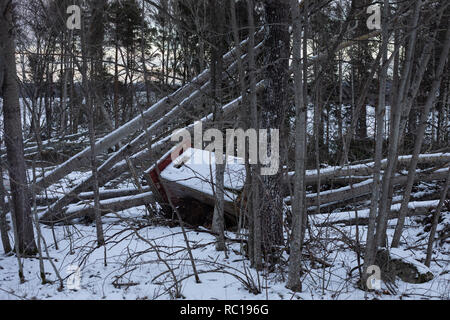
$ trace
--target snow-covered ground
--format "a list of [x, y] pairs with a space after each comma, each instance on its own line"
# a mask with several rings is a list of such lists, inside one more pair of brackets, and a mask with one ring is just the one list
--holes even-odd
[[[312, 217], [313, 225], [309, 239], [308, 251], [320, 261], [324, 260], [333, 267], [323, 268], [320, 263], [305, 262], [303, 278], [303, 292], [296, 294], [285, 288], [286, 268], [270, 273], [263, 271], [259, 273], [250, 268], [248, 260], [241, 254], [241, 243], [233, 242], [228, 244], [228, 257], [222, 252], [215, 252], [214, 237], [207, 232], [188, 230], [188, 237], [201, 283], [196, 283], [181, 229], [149, 223], [144, 219], [145, 207], [138, 207], [121, 212], [120, 216], [111, 214], [103, 218], [106, 242], [106, 249], [96, 247], [96, 233], [94, 225], [76, 224], [68, 226], [58, 226], [53, 229], [58, 246], [56, 250], [51, 228], [47, 226], [40, 227], [48, 245], [50, 257], [64, 282], [64, 289], [58, 292], [59, 282], [55, 271], [47, 257], [44, 261], [46, 278], [54, 283], [41, 284], [39, 268], [39, 259], [23, 259], [25, 283], [20, 284], [18, 274], [18, 263], [15, 256], [0, 255], [0, 299], [190, 299], [405, 299], [450, 299], [450, 274], [449, 257], [450, 245], [446, 244], [436, 249], [431, 269], [435, 279], [425, 284], [408, 284], [398, 280], [395, 294], [390, 293], [383, 283], [381, 290], [367, 294], [356, 287], [359, 271], [353, 270], [358, 264], [357, 255], [349, 247], [346, 238], [355, 239], [356, 226], [337, 226], [338, 230], [330, 227], [317, 227], [324, 217]], [[400, 252], [408, 255], [408, 259], [423, 261], [428, 233], [423, 231], [423, 225], [409, 217], [404, 237], [405, 244]], [[80, 267], [80, 287], [76, 290], [70, 289], [70, 285], [76, 283], [73, 269]], [[361, 242], [365, 240], [365, 227], [360, 226], [358, 231]], [[392, 236], [396, 220], [390, 220], [388, 234]], [[446, 223], [450, 222], [449, 214], [445, 212]], [[319, 247], [319, 237], [326, 247]], [[258, 295], [249, 291], [260, 289]], [[236, 238], [230, 231], [227, 237]], [[284, 260], [289, 257], [284, 253]]]
[[[311, 227], [306, 234], [305, 261], [303, 267], [303, 292], [295, 293], [285, 288], [288, 254], [284, 252], [278, 270], [257, 272], [251, 268], [236, 234], [232, 232], [226, 232], [229, 239], [227, 254], [215, 251], [214, 238], [206, 229], [193, 230], [187, 228], [187, 235], [201, 283], [196, 283], [186, 244], [180, 226], [171, 227], [159, 220], [151, 221], [146, 218], [146, 207], [137, 207], [103, 217], [106, 247], [96, 248], [96, 225], [81, 222], [72, 225], [51, 227], [41, 224], [41, 230], [48, 249], [48, 255], [44, 252], [44, 266], [48, 283], [43, 284], [40, 278], [39, 259], [35, 257], [23, 259], [25, 283], [19, 282], [17, 257], [0, 254], [0, 299], [225, 299], [446, 299], [450, 299], [450, 242], [437, 240], [430, 270], [434, 276], [434, 280], [421, 284], [411, 284], [398, 280], [394, 288], [383, 283], [380, 291], [368, 293], [358, 289], [358, 257], [354, 249], [356, 238], [363, 246], [366, 238], [366, 226], [336, 224], [332, 226], [323, 226], [324, 222], [339, 221], [356, 217], [355, 209], [359, 218], [363, 218], [370, 204], [366, 201], [358, 204], [335, 209], [330, 214], [310, 215]], [[430, 222], [420, 216], [407, 218], [401, 246], [394, 254], [419, 265], [424, 261]], [[86, 177], [90, 172], [74, 172], [46, 190], [49, 197], [61, 196]], [[437, 192], [439, 188], [438, 184], [420, 183], [413, 194], [413, 198]], [[444, 205], [443, 220], [439, 225], [438, 232], [450, 225], [450, 214]], [[389, 244], [397, 221], [390, 219], [388, 230]], [[401, 193], [395, 193], [393, 211], [399, 206], [395, 202], [401, 200]], [[417, 208], [431, 201], [412, 202]], [[125, 182], [118, 188], [131, 188], [133, 184]], [[58, 291], [60, 276], [65, 287]], [[79, 273], [80, 285], [76, 286]]]

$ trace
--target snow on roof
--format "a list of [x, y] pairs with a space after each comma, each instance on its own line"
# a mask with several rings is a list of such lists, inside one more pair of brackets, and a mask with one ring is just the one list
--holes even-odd
[[[178, 183], [182, 185], [208, 194], [213, 195], [212, 182], [215, 186], [215, 153], [204, 150], [193, 148], [188, 148], [161, 172], [161, 177], [166, 180]], [[233, 201], [237, 195], [227, 190], [242, 190], [245, 180], [245, 166], [242, 158], [227, 156], [225, 170], [224, 178], [225, 196]]]

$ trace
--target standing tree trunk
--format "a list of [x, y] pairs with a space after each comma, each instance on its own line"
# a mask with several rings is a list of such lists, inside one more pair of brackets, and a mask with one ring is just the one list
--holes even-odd
[[376, 220], [380, 195], [381, 166], [385, 127], [384, 123], [386, 106], [386, 93], [387, 71], [389, 66], [389, 62], [387, 58], [388, 43], [389, 39], [388, 24], [389, 4], [387, 0], [384, 3], [382, 37], [381, 52], [382, 60], [381, 71], [379, 74], [379, 79], [380, 85], [379, 90], [378, 105], [376, 111], [376, 140], [374, 164], [373, 191], [371, 199], [371, 205], [369, 215], [369, 219], [364, 262], [363, 285], [365, 285], [367, 275], [366, 271], [368, 267], [374, 264], [376, 252], [375, 234]]
[[[118, 60], [119, 46], [119, 40], [118, 36], [119, 32], [119, 28], [117, 20], [118, 20], [117, 16], [114, 18], [116, 19], [114, 27], [115, 46], [114, 51], [115, 49], [114, 68], [114, 88], [113, 99], [114, 125], [116, 129], [120, 126], [119, 111], [119, 70], [118, 66], [119, 62]], [[118, 15], [118, 13], [115, 14]]]
[[15, 240], [18, 245], [17, 247], [20, 253], [29, 254], [35, 254], [37, 249], [34, 239], [33, 225], [32, 224], [28, 185], [26, 175], [26, 168], [23, 150], [22, 123], [21, 123], [19, 99], [19, 89], [17, 80], [15, 54], [15, 49], [12, 12], [12, 1], [1, 1], [0, 6], [0, 75], [3, 75], [2, 87], [3, 101], [4, 131], [11, 191], [12, 197], [12, 206], [10, 205], [11, 210], [15, 217], [17, 236]]
[[[224, 35], [224, 5], [221, 0], [211, 0], [210, 6], [213, 30], [212, 39], [213, 46], [212, 51], [211, 71], [212, 95], [214, 106], [214, 114], [217, 125], [217, 129], [223, 130], [222, 91], [223, 53], [225, 53], [223, 33]], [[223, 154], [219, 154], [215, 149], [215, 157], [216, 161], [215, 170], [216, 168], [215, 177], [216, 182], [215, 189], [215, 205], [213, 219], [212, 230], [217, 234], [216, 251], [225, 251], [224, 226], [224, 173], [226, 160], [219, 163], [219, 159], [223, 159]]]
[[[0, 151], [0, 211], [1, 209], [0, 216], [0, 231], [2, 242], [3, 247], [5, 254], [6, 254], [12, 251], [9, 239], [8, 232], [8, 227], [6, 217], [8, 210], [5, 201], [5, 191], [3, 179], [3, 167], [2, 154]], [[2, 144], [0, 140], [0, 149]]]
[[[251, 167], [251, 188], [250, 219], [252, 224], [249, 229], [253, 233], [248, 237], [254, 241], [249, 246], [249, 250], [252, 254], [251, 259], [252, 266], [258, 270], [262, 269], [262, 252], [261, 248], [262, 240], [261, 217], [260, 206], [260, 186], [259, 165], [254, 163]], [[255, 32], [255, 28], [254, 15], [255, 5], [253, 0], [247, 0], [249, 23], [249, 42], [248, 46], [249, 66], [249, 81], [250, 85], [249, 96], [249, 102], [251, 118], [250, 122], [253, 129], [257, 130], [259, 126], [257, 107], [256, 82], [256, 60], [254, 46], [255, 48], [255, 40], [254, 36]]]
[[[84, 77], [83, 81], [85, 88], [87, 113], [89, 116], [89, 134], [90, 146], [92, 151], [90, 155], [91, 168], [93, 180], [94, 204], [94, 218], [96, 226], [97, 236], [97, 243], [100, 246], [105, 244], [99, 201], [99, 186], [97, 168], [97, 162], [95, 150], [95, 132], [94, 119], [96, 114], [95, 110], [100, 110], [103, 106], [102, 81], [103, 63], [102, 64], [103, 56], [104, 26], [103, 17], [106, 4], [106, 0], [100, 0], [92, 4], [92, 19], [90, 24], [89, 37], [87, 45], [87, 56], [85, 55], [83, 61], [83, 71]], [[90, 73], [88, 77], [87, 61], [90, 61]]]
[[340, 53], [339, 51], [339, 58], [338, 56], [339, 62], [338, 66], [339, 82], [339, 104], [337, 108], [336, 109], [336, 115], [338, 127], [338, 141], [341, 142], [343, 137], [343, 116], [342, 112], [343, 106], [343, 65], [342, 59], [343, 60], [341, 51]]
[[[280, 129], [282, 141], [285, 135], [284, 125], [288, 101], [288, 84], [290, 39], [288, 30], [289, 26], [289, 0], [264, 0], [264, 7], [265, 11], [266, 37], [264, 43], [264, 78], [266, 83], [261, 106], [260, 129], [266, 130], [271, 129]], [[277, 248], [284, 243], [283, 230], [283, 220], [282, 171], [278, 169], [276, 174], [262, 176], [261, 205], [263, 248], [268, 260], [277, 257], [279, 253]], [[268, 138], [267, 152], [271, 153], [270, 147], [271, 143]], [[282, 148], [279, 154], [283, 154]]]
[[[247, 130], [249, 127], [249, 123], [250, 119], [249, 114], [250, 109], [248, 105], [248, 96], [247, 92], [248, 88], [248, 83], [245, 75], [245, 71], [242, 56], [242, 51], [239, 45], [241, 37], [240, 38], [239, 26], [237, 18], [235, 0], [230, 0], [230, 9], [231, 23], [233, 35], [233, 39], [236, 49], [236, 56], [238, 68], [238, 77], [240, 92], [242, 99], [242, 106], [239, 111], [238, 127]], [[248, 225], [247, 254], [250, 258], [251, 263], [253, 263], [253, 251], [254, 245], [253, 238], [254, 234], [253, 229], [253, 214], [251, 200], [251, 190], [252, 186], [251, 181], [252, 178], [251, 169], [249, 162], [249, 144], [246, 142], [245, 149], [245, 180], [244, 187], [242, 192], [243, 196], [240, 204], [241, 208], [238, 224], [238, 232], [241, 232], [244, 225]], [[238, 9], [248, 12], [248, 8], [242, 7]]]
[[104, 84], [103, 65], [103, 55], [104, 33], [105, 35], [104, 27], [105, 23], [104, 19], [106, 4], [106, 0], [98, 0], [91, 3], [91, 20], [89, 25], [87, 54], [91, 63], [90, 68], [91, 80], [90, 82], [92, 93], [93, 91], [92, 100], [97, 111], [93, 115], [99, 117], [99, 119], [104, 121], [108, 127], [112, 130], [113, 126], [109, 116], [106, 111], [104, 105], [104, 99], [103, 88]]
[[300, 279], [301, 263], [301, 251], [303, 235], [303, 225], [306, 218], [305, 203], [305, 183], [304, 185], [305, 171], [306, 139], [306, 106], [304, 99], [302, 72], [301, 45], [301, 39], [302, 25], [299, 6], [297, 0], [291, 0], [291, 5], [293, 32], [293, 58], [294, 80], [294, 92], [296, 116], [295, 142], [295, 174], [294, 191], [292, 207], [292, 236], [290, 244], [289, 271], [286, 287], [295, 291], [302, 291], [302, 284]]

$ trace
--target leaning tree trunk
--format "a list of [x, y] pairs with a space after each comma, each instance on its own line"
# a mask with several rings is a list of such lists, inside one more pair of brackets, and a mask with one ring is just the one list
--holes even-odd
[[422, 0], [416, 0], [410, 27], [413, 31], [410, 34], [402, 78], [398, 94], [401, 100], [401, 101], [396, 110], [395, 123], [392, 124], [392, 132], [390, 139], [387, 168], [384, 173], [381, 192], [381, 197], [379, 203], [379, 213], [377, 219], [376, 236], [375, 249], [384, 244], [385, 238], [385, 225], [387, 222], [389, 189], [392, 185], [391, 178], [394, 173], [396, 162], [400, 132], [400, 121], [403, 109], [405, 109], [405, 103], [407, 99], [408, 85], [412, 71], [412, 68], [414, 52], [417, 36], [417, 28]]
[[433, 252], [433, 246], [435, 235], [437, 230], [437, 226], [439, 222], [440, 214], [446, 198], [449, 187], [450, 181], [450, 169], [449, 171], [445, 183], [444, 187], [442, 191], [440, 200], [435, 212], [434, 212], [432, 224], [430, 232], [429, 239], [427, 247], [427, 252], [425, 261], [425, 265], [430, 268], [432, 254]]
[[[398, 160], [399, 148], [403, 143], [404, 132], [409, 114], [412, 106], [417, 95], [429, 62], [431, 55], [431, 45], [426, 43], [420, 57], [418, 59], [419, 63], [416, 71], [412, 73], [414, 62], [410, 66], [410, 71], [406, 82], [406, 86], [404, 92], [404, 96], [400, 95], [402, 98], [398, 115], [397, 114], [392, 133], [396, 135], [395, 139], [393, 134], [390, 139], [392, 143], [390, 146], [396, 155], [392, 158], [394, 159], [392, 163], [388, 162], [388, 163], [385, 175], [390, 177], [388, 183], [389, 187], [387, 195], [383, 202], [383, 209], [387, 209], [391, 206], [393, 195], [393, 188], [395, 176], [391, 170], [395, 170]], [[384, 218], [386, 217], [385, 210], [380, 211], [384, 214], [379, 215], [380, 221], [381, 222], [377, 227], [377, 243], [387, 243], [387, 222]], [[431, 43], [435, 37], [435, 35], [427, 35], [429, 39], [429, 43]], [[437, 20], [439, 25], [440, 16]]]
[[402, 202], [398, 221], [392, 241], [392, 247], [398, 247], [402, 233], [407, 212], [407, 209], [415, 177], [420, 152], [425, 135], [425, 131], [429, 114], [436, 97], [436, 93], [441, 83], [443, 72], [448, 57], [450, 46], [450, 28], [447, 28], [445, 44], [440, 57], [436, 73], [436, 76], [433, 82], [432, 87], [426, 101], [424, 109], [421, 116], [419, 128], [417, 132], [413, 155], [409, 167], [407, 184], [405, 189], [404, 198]]
[[12, 199], [12, 211], [15, 217], [16, 225], [18, 249], [21, 253], [28, 254], [34, 254], [36, 251], [29, 198], [28, 185], [26, 175], [26, 168], [23, 150], [22, 123], [21, 123], [19, 99], [19, 89], [17, 80], [15, 54], [15, 49], [12, 12], [12, 2], [8, 1], [2, 1], [0, 5], [0, 58], [4, 61], [0, 65], [3, 65], [0, 75], [3, 74], [3, 83], [2, 87], [5, 143], [6, 145], [9, 176]]

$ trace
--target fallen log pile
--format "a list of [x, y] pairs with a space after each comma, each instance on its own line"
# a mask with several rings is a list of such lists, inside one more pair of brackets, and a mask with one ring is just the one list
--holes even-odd
[[[82, 132], [80, 133], [74, 134], [37, 142], [38, 141], [28, 140], [24, 142], [24, 157], [28, 163], [42, 163], [46, 165], [50, 163], [60, 163], [68, 159], [72, 156], [80, 152], [89, 145], [88, 132]], [[2, 156], [2, 160], [6, 160], [6, 150], [2, 149], [1, 152]], [[97, 133], [97, 140], [105, 134], [101, 133]]]
[[[143, 191], [147, 195], [143, 198], [129, 198], [140, 193], [138, 189], [101, 190], [100, 195], [102, 212], [106, 213], [114, 210], [121, 211], [135, 206], [146, 205], [156, 200], [162, 204], [167, 201], [169, 195], [175, 205], [181, 205], [183, 199], [194, 199], [206, 206], [213, 207], [215, 202], [214, 190], [215, 186], [214, 175], [212, 180], [210, 173], [215, 171], [214, 164], [203, 163], [199, 166], [182, 164], [178, 165], [177, 160], [160, 169], [159, 182], [164, 185], [169, 194], [161, 195], [161, 189], [155, 190], [154, 185], [147, 186]], [[370, 195], [374, 183], [371, 178], [367, 179], [369, 176], [353, 176], [355, 181], [344, 187], [323, 191], [318, 195], [314, 193], [307, 194], [306, 203], [311, 213], [316, 211], [316, 207], [320, 204], [321, 208], [346, 201], [353, 200]], [[83, 192], [77, 193], [72, 191], [59, 198], [45, 198], [41, 196], [37, 198], [39, 203], [51, 202], [50, 209], [45, 211], [40, 220], [46, 223], [54, 223], [63, 219], [70, 219], [91, 213], [93, 209], [89, 203], [70, 205], [80, 200], [84, 201], [93, 199], [93, 192]], [[237, 216], [240, 208], [240, 197], [245, 179], [245, 170], [243, 164], [228, 165], [227, 179], [225, 185], [225, 196], [224, 209], [227, 214]], [[417, 173], [415, 181], [420, 182], [444, 180], [447, 174], [448, 168]], [[350, 172], [354, 174], [360, 173], [369, 174], [370, 165], [361, 170], [360, 165], [349, 166], [350, 170], [342, 168], [325, 173], [331, 183], [335, 179], [341, 180], [345, 178], [336, 174], [336, 172]], [[430, 154], [421, 156], [422, 162], [431, 161], [432, 165], [438, 161], [443, 162], [449, 158], [447, 154], [443, 155]], [[406, 182], [407, 176], [398, 173], [393, 180], [395, 185], [400, 185]], [[317, 172], [311, 171], [307, 173], [308, 179], [317, 176]], [[59, 204], [58, 214], [48, 215]], [[181, 153], [179, 158], [186, 161], [187, 153]], [[422, 214], [421, 207], [413, 207], [417, 210], [416, 214]], [[407, 163], [409, 157], [400, 157], [401, 161]], [[290, 205], [290, 196], [285, 198], [285, 204]], [[202, 155], [203, 159], [211, 159], [210, 155]], [[170, 149], [165, 158], [169, 156], [174, 149]], [[286, 183], [292, 183], [292, 174]], [[364, 217], [360, 217], [361, 223], [364, 223]], [[193, 148], [189, 148], [186, 152], [192, 152]], [[150, 177], [150, 169], [145, 176]], [[199, 152], [208, 153], [203, 150], [196, 150]], [[390, 218], [396, 217], [392, 212]], [[108, 198], [112, 201], [105, 202]]]
[[[147, 194], [151, 191], [149, 187], [144, 187], [140, 190], [135, 188], [113, 189], [105, 189], [99, 190], [99, 200], [108, 200], [112, 199], [112, 203], [117, 203], [116, 208], [120, 208], [119, 202], [124, 199], [140, 195], [141, 194]], [[35, 200], [39, 211], [47, 210], [45, 209], [54, 202], [58, 201], [59, 197], [51, 195], [43, 196], [45, 195], [36, 195], [34, 199], [30, 199], [32, 203]], [[77, 195], [69, 205], [73, 205], [71, 208], [75, 206], [89, 206], [94, 198], [94, 193], [91, 191], [87, 192], [84, 192]], [[122, 208], [119, 211], [145, 204], [149, 204], [147, 202], [140, 204], [128, 206], [134, 202], [127, 202], [122, 204]], [[68, 212], [67, 208], [61, 211], [60, 217], [64, 216]], [[5, 200], [5, 206], [9, 211], [9, 202]], [[41, 222], [49, 222], [42, 218]]]
[[[214, 194], [215, 180], [214, 175], [211, 176], [215, 169], [215, 164], [208, 159], [214, 159], [214, 156], [205, 151], [192, 148], [189, 148], [170, 164], [159, 168], [162, 172], [159, 176], [159, 183], [165, 184], [168, 194], [163, 194], [162, 198], [167, 198], [169, 195], [175, 199], [192, 198], [214, 207], [215, 199]], [[315, 193], [307, 194], [306, 199], [306, 204], [312, 213], [319, 204], [322, 207], [333, 204], [366, 196], [372, 193], [373, 185], [373, 180], [365, 177], [363, 181], [339, 188], [323, 191], [318, 195]], [[227, 161], [227, 166], [225, 176], [229, 178], [225, 182], [225, 213], [232, 214], [238, 215], [240, 195], [242, 191], [245, 179], [245, 170], [243, 165]], [[428, 171], [426, 172], [420, 172], [415, 176], [415, 181], [420, 182], [445, 180], [449, 168]], [[205, 160], [202, 165], [178, 163], [184, 161], [188, 161], [195, 157], [196, 153]], [[446, 156], [429, 154], [422, 157], [423, 161], [430, 159], [433, 164], [438, 157], [441, 161], [446, 160], [449, 155], [444, 155]], [[407, 176], [398, 173], [393, 180], [394, 185], [400, 185], [406, 183]], [[290, 196], [284, 199], [286, 204], [290, 206]], [[407, 162], [411, 158], [405, 157], [401, 157], [403, 162]], [[292, 179], [288, 179], [286, 183], [292, 183]], [[307, 173], [314, 176], [316, 172]], [[364, 174], [369, 173], [364, 170]], [[332, 179], [332, 175], [328, 176]], [[230, 177], [233, 178], [230, 182]], [[342, 178], [338, 176], [335, 178]]]
[[[373, 189], [373, 179], [367, 179], [365, 181], [337, 189], [334, 189], [322, 192], [321, 191], [318, 197], [317, 193], [309, 194], [306, 197], [307, 206], [314, 206], [334, 203], [357, 198], [371, 193]], [[445, 180], [448, 171], [440, 171], [438, 172], [433, 172], [425, 174], [421, 173], [417, 174], [415, 178], [415, 182], [424, 181]], [[401, 175], [397, 175], [393, 180], [394, 185], [404, 184], [407, 180], [407, 176]], [[290, 204], [290, 199], [288, 199], [286, 204]]]
[[[341, 179], [343, 180], [352, 178], [356, 179], [361, 176], [370, 176], [373, 174], [374, 166], [374, 162], [368, 162], [357, 164], [340, 167], [328, 167], [320, 170], [320, 179], [323, 184], [329, 183], [337, 179]], [[435, 165], [444, 164], [450, 162], [450, 153], [434, 153], [432, 154], [423, 154], [419, 156], [418, 163], [421, 164], [426, 164], [430, 166]], [[317, 170], [307, 170], [305, 176], [305, 184], [316, 184], [319, 175]], [[412, 157], [411, 155], [398, 156], [398, 164], [403, 166], [408, 165]], [[387, 163], [387, 159], [383, 159], [381, 162], [381, 169], [385, 169]], [[289, 179], [294, 179], [294, 172], [289, 172]]]
[[[123, 126], [115, 130], [96, 143], [95, 150], [97, 154], [116, 144], [131, 134], [144, 128], [143, 132], [112, 155], [98, 168], [99, 186], [103, 186], [108, 182], [117, 177], [128, 169], [130, 163], [137, 169], [146, 168], [152, 164], [147, 161], [151, 161], [152, 155], [161, 155], [169, 149], [171, 142], [169, 137], [150, 142], [147, 141], [162, 128], [173, 121], [175, 116], [196, 99], [205, 94], [210, 84], [210, 73], [208, 68], [193, 80], [170, 95], [162, 99], [138, 116]], [[36, 184], [36, 188], [44, 188], [54, 183], [61, 178], [78, 167], [88, 164], [91, 151], [88, 147], [38, 180]], [[72, 201], [75, 195], [85, 191], [92, 185], [92, 175], [77, 185], [67, 194], [54, 203], [43, 216], [42, 220], [49, 221], [53, 215], [57, 215], [60, 210]], [[237, 50], [235, 48], [223, 56], [224, 64], [228, 66], [223, 76], [227, 77], [237, 69], [237, 61], [233, 62]], [[240, 104], [240, 99], [235, 99], [223, 107], [225, 114], [232, 114]], [[212, 120], [212, 116], [210, 115], [201, 120], [207, 122]], [[245, 46], [248, 40], [244, 40], [239, 46]], [[258, 52], [260, 45], [254, 49]], [[152, 123], [148, 128], [146, 122]], [[245, 59], [246, 55], [240, 58]], [[129, 158], [129, 163], [125, 158]]]
[[[174, 135], [171, 131], [182, 126], [192, 133], [194, 124], [187, 125], [179, 120], [184, 115], [191, 115], [195, 104], [201, 100], [203, 105], [211, 88], [210, 71], [206, 69], [191, 81], [157, 102], [127, 123], [98, 139], [95, 144], [95, 155], [105, 157], [99, 163], [97, 170], [99, 188], [103, 187], [100, 198], [102, 212], [118, 211], [157, 201], [162, 206], [167, 205], [168, 195], [176, 204], [178, 199], [187, 198], [194, 199], [211, 207], [215, 204], [214, 179], [208, 178], [211, 168], [206, 164], [208, 173], [194, 183], [186, 183], [172, 177], [159, 166], [168, 159], [172, 151], [178, 148], [171, 140]], [[76, 183], [69, 191], [60, 197], [44, 196], [48, 187], [53, 185], [72, 172], [83, 167], [88, 168], [91, 160], [91, 148], [80, 142], [81, 134], [43, 142], [38, 146], [36, 142], [29, 141], [25, 149], [26, 155], [31, 157], [41, 150], [52, 152], [68, 149], [80, 151], [38, 178], [33, 189], [38, 191], [36, 201], [39, 205], [48, 206], [40, 216], [41, 221], [51, 223], [92, 213], [91, 207], [93, 178], [90, 174]], [[322, 184], [329, 184], [329, 190], [323, 190], [318, 194], [308, 194], [306, 203], [308, 207], [321, 207], [340, 202], [361, 198], [371, 193], [374, 162], [367, 162], [338, 167], [327, 167], [319, 171], [309, 169], [306, 173], [306, 185], [316, 185], [319, 178]], [[222, 76], [225, 81], [232, 82], [232, 76], [238, 73], [238, 57], [245, 67], [248, 61], [246, 50], [248, 39], [242, 42], [223, 56], [224, 71]], [[242, 196], [243, 184], [230, 185], [226, 186], [225, 211], [230, 215], [238, 215]], [[420, 155], [418, 162], [429, 168], [444, 167], [450, 160], [450, 152]], [[243, 101], [243, 97], [239, 96], [222, 105], [223, 116], [225, 121], [235, 117]], [[442, 170], [432, 170], [419, 172], [415, 181], [427, 181], [442, 180], [447, 169]], [[129, 176], [132, 171], [136, 190], [107, 190]], [[205, 107], [200, 121], [205, 129], [213, 124], [215, 116]], [[285, 180], [286, 204], [291, 203], [288, 192], [295, 178], [294, 173], [288, 173]], [[257, 31], [256, 37], [255, 56], [262, 52], [263, 31]], [[335, 50], [340, 50], [352, 45], [356, 39], [336, 44]], [[406, 178], [400, 171], [394, 179], [394, 184], [405, 184]], [[411, 156], [399, 156], [398, 161], [400, 167], [408, 164], [411, 160]], [[310, 58], [307, 63], [313, 64], [315, 60], [328, 58], [329, 52]], [[139, 177], [145, 179], [147, 187], [140, 189]], [[257, 91], [264, 89], [264, 80], [257, 84]], [[163, 194], [160, 184], [164, 184], [169, 194]], [[379, 33], [375, 32], [361, 37], [373, 37]], [[385, 168], [387, 161], [383, 159], [381, 168]], [[243, 165], [237, 172], [245, 172]], [[113, 153], [111, 149], [120, 146]], [[171, 170], [178, 169], [171, 166]]]
[[[103, 200], [122, 197], [129, 196], [133, 196], [139, 194], [141, 190], [134, 188], [126, 188], [124, 189], [103, 189], [99, 190], [99, 199]], [[36, 196], [37, 205], [44, 206], [49, 205], [58, 200], [60, 198], [56, 196], [45, 196], [40, 195]], [[83, 192], [75, 196], [75, 197], [72, 203], [85, 200], [90, 200], [94, 199], [94, 193], [91, 191], [87, 192]], [[145, 186], [142, 191], [143, 192], [149, 192], [150, 188]]]

